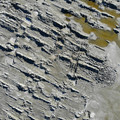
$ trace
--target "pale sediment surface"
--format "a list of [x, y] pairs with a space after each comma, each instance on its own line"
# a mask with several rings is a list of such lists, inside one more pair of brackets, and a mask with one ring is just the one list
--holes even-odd
[[120, 50], [120, 1], [103, 0], [49, 0], [0, 0], [0, 74], [0, 120], [119, 120], [120, 116]]
[[94, 119], [97, 120], [119, 120], [120, 116], [120, 106], [119, 108], [120, 104], [120, 60], [119, 62], [120, 58], [120, 52], [118, 47], [115, 43], [111, 43], [106, 49], [107, 52], [107, 56], [111, 64], [115, 67], [118, 74], [117, 73], [117, 78], [115, 83], [111, 86], [98, 89], [95, 88], [94, 90], [94, 94], [93, 95], [90, 99], [89, 101], [86, 109], [89, 111], [90, 110], [93, 115], [94, 112]]

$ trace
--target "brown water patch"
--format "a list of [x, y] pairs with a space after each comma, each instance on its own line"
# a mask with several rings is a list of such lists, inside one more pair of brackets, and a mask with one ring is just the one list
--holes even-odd
[[70, 19], [69, 17], [70, 17], [74, 16], [68, 13], [65, 14], [66, 18], [66, 22], [67, 20], [69, 23]]
[[116, 24], [116, 19], [110, 18], [102, 18], [100, 21], [103, 23], [107, 24], [109, 27], [113, 29], [114, 28], [116, 28], [117, 22]]
[[[89, 44], [90, 43], [95, 44], [101, 47], [105, 47], [109, 44], [107, 43], [114, 41], [116, 42], [118, 39], [117, 33], [116, 35], [114, 32], [115, 31], [107, 31], [101, 30], [97, 30], [94, 32], [98, 38], [96, 39], [98, 40], [90, 40]], [[110, 42], [108, 42], [108, 41], [109, 41]]]
[[117, 34], [113, 31], [113, 29], [116, 25], [115, 19], [109, 18], [106, 19], [104, 18], [100, 20], [105, 23], [112, 29], [111, 31], [107, 31], [99, 29], [94, 28], [90, 26], [86, 21], [85, 23], [85, 19], [84, 17], [78, 18], [74, 16], [72, 18], [71, 15], [72, 17], [71, 13], [69, 16], [68, 12], [67, 15], [65, 14], [66, 17], [70, 16], [69, 19], [71, 18], [72, 19], [76, 22], [80, 24], [82, 27], [84, 32], [90, 34], [92, 32], [94, 32], [97, 37], [97, 39], [95, 40], [90, 40], [89, 43], [95, 44], [101, 47], [105, 47], [107, 46], [109, 42], [107, 41], [113, 42], [111, 41], [115, 41], [120, 47], [120, 41], [119, 43]]
[[116, 20], [119, 16], [120, 18], [120, 14], [117, 13], [116, 10], [112, 10], [112, 9], [106, 7], [104, 10], [100, 9], [98, 4], [92, 1], [88, 0], [80, 0], [86, 3], [93, 8], [95, 8], [100, 11], [108, 13], [113, 16], [115, 17], [113, 18], [109, 18], [111, 17], [106, 18], [102, 18], [101, 17], [100, 22], [107, 24], [109, 28], [110, 26], [111, 30], [112, 31], [108, 31], [97, 29], [96, 29], [92, 27], [87, 23], [86, 24], [85, 19], [84, 17], [78, 18], [68, 13], [66, 15], [65, 13], [66, 19], [69, 23], [70, 19], [72, 19], [76, 22], [81, 24], [80, 25], [82, 26], [84, 32], [90, 34], [92, 32], [94, 32], [97, 37], [97, 40], [90, 40], [90, 43], [95, 44], [101, 47], [105, 47], [107, 46], [109, 42], [107, 41], [113, 42], [111, 41], [115, 41], [120, 47], [120, 41], [118, 40], [118, 36], [113, 30], [113, 28], [116, 28], [117, 22], [116, 24]]
[[88, 5], [93, 8], [95, 8], [101, 12], [105, 12], [115, 17], [115, 18], [120, 17], [120, 13], [117, 13], [116, 10], [114, 10], [110, 8], [106, 7], [105, 8], [104, 10], [100, 9], [99, 5], [96, 3], [92, 1], [88, 0], [80, 0], [86, 3]]
[[100, 9], [99, 5], [96, 3], [92, 1], [88, 0], [82, 0], [90, 6], [94, 8], [95, 8], [101, 12], [105, 12], [115, 17], [115, 18], [120, 17], [120, 14], [117, 13], [116, 10], [114, 10], [110, 8], [105, 7], [105, 9], [104, 10]]
[[120, 17], [120, 13], [117, 13], [116, 10], [110, 9], [111, 8], [107, 8], [103, 11], [106, 12], [115, 17], [115, 18]]
[[103, 10], [100, 8], [98, 4], [92, 1], [88, 0], [80, 0], [82, 1], [89, 5], [90, 7], [95, 8], [100, 11], [103, 12], [104, 12], [108, 13], [116, 18], [116, 17], [120, 17], [120, 14], [117, 13], [116, 10], [114, 10], [110, 8], [105, 7], [105, 9]]
[[87, 0], [86, 1], [86, 3], [90, 6], [97, 9], [97, 10], [102, 11], [104, 11], [98, 7], [100, 6], [94, 2]]
[[104, 10], [100, 9], [99, 5], [96, 3], [92, 1], [88, 0], [81, 0], [86, 3], [90, 6], [94, 8], [95, 8], [101, 12], [105, 12], [115, 17], [115, 18], [120, 17], [120, 13], [117, 13], [116, 10], [110, 9], [112, 8], [105, 7], [105, 9]]
[[93, 8], [95, 8], [100, 11], [104, 11], [101, 9], [100, 9], [98, 4], [92, 1], [88, 0], [81, 0], [81, 1], [86, 3], [88, 5]]
[[65, 16], [68, 17], [72, 17], [74, 15], [67, 13], [65, 13]]

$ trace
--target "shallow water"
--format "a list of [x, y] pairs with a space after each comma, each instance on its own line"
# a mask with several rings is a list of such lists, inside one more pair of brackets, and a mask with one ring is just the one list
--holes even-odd
[[115, 18], [120, 17], [120, 14], [117, 13], [116, 10], [111, 9], [106, 7], [103, 8], [105, 9], [101, 9], [98, 4], [92, 1], [88, 0], [80, 0], [86, 3], [93, 8], [97, 8], [96, 9], [102, 12], [106, 12], [115, 17]]
[[86, 3], [93, 8], [95, 8], [100, 11], [104, 11], [98, 7], [100, 6], [94, 2], [87, 0], [80, 0]]
[[101, 47], [105, 47], [107, 46], [109, 42], [115, 41], [118, 45], [120, 48], [120, 41], [118, 40], [118, 36], [113, 30], [113, 28], [115, 28], [117, 24], [116, 21], [117, 18], [120, 17], [120, 14], [116, 13], [116, 11], [114, 10], [108, 9], [110, 8], [105, 8], [105, 10], [101, 10], [97, 4], [91, 1], [85, 0], [81, 0], [85, 2], [92, 7], [93, 7], [103, 12], [106, 12], [114, 16], [114, 18], [109, 18], [111, 17], [106, 18], [102, 18], [99, 20], [103, 23], [107, 24], [109, 28], [110, 26], [111, 30], [112, 31], [107, 31], [99, 29], [94, 28], [89, 25], [89, 24], [85, 22], [85, 18], [84, 17], [78, 18], [72, 15], [67, 13], [65, 14], [66, 18], [66, 19], [68, 22], [72, 19], [76, 22], [81, 24], [84, 32], [90, 34], [92, 32], [94, 32], [97, 37], [97, 39], [95, 40], [90, 40], [90, 43], [95, 44]]
[[[80, 18], [74, 17], [73, 15], [73, 20], [76, 22], [81, 24], [84, 32], [90, 34], [92, 32], [94, 32], [97, 37], [97, 39], [95, 40], [90, 40], [90, 43], [95, 44], [101, 47], [106, 47], [108, 44], [107, 40], [111, 42], [114, 41], [118, 44], [119, 44], [120, 47], [120, 43], [119, 43], [117, 34], [112, 30], [113, 31], [107, 31], [99, 29], [94, 28], [89, 25], [89, 24], [85, 22], [85, 18], [84, 17]], [[66, 19], [69, 23], [70, 19], [68, 16], [72, 17], [70, 16], [72, 15], [65, 14], [67, 18]], [[108, 19], [101, 19], [102, 22], [102, 20], [105, 21], [107, 24], [107, 21], [111, 21]], [[108, 22], [108, 25], [110, 26], [114, 26], [114, 21], [113, 23], [112, 21], [113, 24], [109, 25], [109, 23], [112, 23], [110, 22]]]

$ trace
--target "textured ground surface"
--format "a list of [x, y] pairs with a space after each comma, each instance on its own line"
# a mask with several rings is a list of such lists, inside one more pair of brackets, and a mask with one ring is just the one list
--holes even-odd
[[120, 13], [120, 3], [117, 1], [103, 0], [96, 1], [80, 0], [8, 0], [0, 0], [0, 120], [119, 120], [120, 116], [120, 84], [119, 80], [120, 62], [120, 51], [118, 46], [120, 46]]

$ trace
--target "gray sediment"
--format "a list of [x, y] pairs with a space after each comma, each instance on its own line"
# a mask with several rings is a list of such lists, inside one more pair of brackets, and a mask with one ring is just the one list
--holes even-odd
[[[90, 1], [99, 7], [97, 8], [90, 6], [89, 0], [16, 0], [0, 0], [0, 120], [119, 120], [120, 116], [120, 101], [120, 52], [120, 43], [119, 39], [120, 29], [120, 19], [119, 15], [120, 11], [120, 2], [108, 0], [101, 1], [103, 0]], [[106, 32], [107, 35], [113, 33], [113, 40], [106, 39], [96, 35], [98, 29], [101, 33]], [[101, 19], [108, 19], [116, 21], [115, 27], [111, 27], [110, 24], [103, 23]], [[99, 37], [104, 44], [92, 42], [98, 40]], [[116, 11], [116, 16], [112, 14], [112, 11]], [[87, 28], [94, 31], [86, 32]]]

